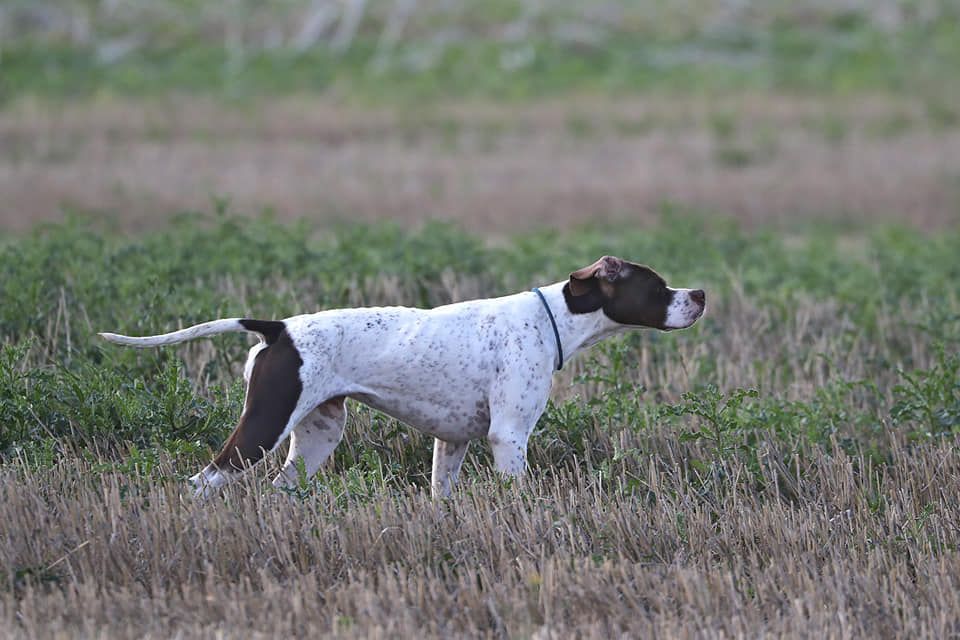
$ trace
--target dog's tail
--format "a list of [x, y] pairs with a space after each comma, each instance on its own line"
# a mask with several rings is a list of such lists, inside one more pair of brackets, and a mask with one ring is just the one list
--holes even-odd
[[267, 321], [237, 318], [210, 321], [177, 331], [159, 335], [142, 337], [135, 337], [105, 332], [97, 334], [113, 343], [140, 348], [145, 348], [178, 343], [198, 338], [229, 332], [245, 331], [259, 333], [271, 345], [285, 328], [285, 324], [281, 321]]

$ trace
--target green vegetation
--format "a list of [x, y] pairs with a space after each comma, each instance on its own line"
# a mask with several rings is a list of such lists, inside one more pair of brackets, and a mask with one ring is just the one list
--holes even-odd
[[[582, 3], [561, 0], [262, 2], [12, 0], [0, 10], [0, 228], [0, 250], [0, 626], [13, 637], [416, 637], [421, 638], [952, 637], [960, 614], [960, 229], [957, 225], [960, 21], [955, 2], [826, 3], [817, 1]], [[277, 451], [209, 502], [191, 500], [184, 481], [209, 461], [236, 423], [243, 403], [242, 365], [252, 338], [237, 333], [146, 351], [107, 344], [96, 333], [154, 334], [221, 317], [279, 318], [328, 308], [392, 304], [430, 307], [464, 299], [507, 294], [561, 279], [605, 253], [646, 262], [675, 284], [707, 290], [708, 314], [689, 331], [634, 331], [588, 350], [555, 374], [554, 394], [531, 439], [525, 480], [506, 483], [492, 472], [488, 445], [474, 442], [452, 498], [429, 497], [432, 441], [388, 416], [350, 400], [345, 439], [321, 471], [282, 491], [270, 485], [286, 451]], [[222, 199], [208, 215], [192, 211], [210, 192], [223, 193], [244, 212], [267, 206], [277, 217], [235, 217]], [[465, 224], [412, 224], [433, 215]], [[99, 217], [60, 217], [63, 207]]]
[[[0, 535], [9, 542], [0, 549], [0, 613], [25, 635], [106, 633], [114, 637], [275, 633], [364, 637], [385, 634], [531, 636], [537, 633], [643, 636], [710, 625], [731, 635], [824, 633], [848, 619], [855, 635], [901, 635], [922, 629], [947, 630], [924, 614], [928, 605], [947, 611], [957, 590], [956, 505], [960, 499], [955, 438], [960, 426], [960, 300], [957, 295], [959, 233], [931, 236], [895, 227], [847, 234], [824, 227], [746, 233], [732, 224], [666, 212], [661, 226], [630, 231], [591, 228], [530, 234], [488, 244], [453, 227], [433, 224], [412, 232], [388, 224], [327, 229], [226, 216], [182, 217], [165, 229], [128, 238], [81, 219], [2, 239], [0, 258]], [[501, 294], [561, 277], [605, 252], [650, 262], [675, 283], [702, 285], [708, 291], [709, 313], [694, 329], [673, 333], [639, 331], [595, 348], [557, 374], [557, 392], [531, 439], [529, 476], [513, 487], [492, 476], [485, 443], [473, 445], [455, 498], [433, 503], [428, 494], [431, 441], [383, 415], [352, 402], [346, 437], [328, 467], [293, 490], [275, 491], [267, 482], [280, 461], [274, 455], [217, 498], [202, 505], [181, 497], [184, 478], [206, 463], [232, 427], [243, 399], [239, 373], [248, 338], [236, 335], [143, 352], [107, 345], [93, 335], [101, 329], [145, 335], [221, 316], [276, 317], [346, 304], [438, 304], [460, 297]]]
[[[579, 378], [572, 395], [563, 392], [544, 417], [531, 462], [547, 468], [577, 454], [604, 465], [616, 457], [610, 443], [620, 431], [643, 432], [659, 421], [685, 415], [682, 439], [700, 441], [709, 452], [698, 464], [738, 455], [754, 455], [757, 442], [770, 438], [821, 446], [841, 434], [848, 450], [875, 445], [879, 433], [891, 428], [927, 438], [953, 433], [960, 426], [956, 347], [960, 336], [956, 287], [960, 234], [948, 233], [933, 237], [892, 227], [849, 241], [820, 230], [796, 231], [788, 244], [776, 233], [744, 233], [731, 224], [689, 220], [668, 212], [662, 226], [627, 233], [590, 229], [525, 235], [494, 248], [450, 226], [429, 225], [411, 233], [390, 225], [345, 227], [329, 232], [220, 215], [200, 222], [186, 215], [167, 229], [134, 238], [118, 236], [79, 221], [44, 228], [3, 244], [0, 322], [0, 457], [24, 456], [40, 464], [52, 464], [64, 449], [94, 450], [109, 458], [131, 446], [148, 457], [153, 449], [184, 456], [184, 464], [199, 464], [222, 441], [234, 422], [243, 396], [237, 374], [248, 339], [226, 335], [213, 345], [141, 351], [108, 346], [93, 335], [102, 330], [148, 335], [218, 317], [247, 316], [269, 318], [352, 304], [406, 304], [433, 306], [451, 301], [451, 277], [460, 290], [495, 296], [556, 279], [606, 252], [627, 256], [658, 266], [674, 282], [703, 285], [711, 294], [711, 314], [694, 330], [669, 334], [641, 332], [597, 349], [573, 368]], [[386, 417], [360, 409], [358, 441], [339, 452], [338, 468], [381, 456], [371, 443], [382, 441], [391, 452], [385, 459], [398, 483], [425, 482], [428, 448], [422, 438], [396, 439], [403, 427]], [[640, 362], [656, 363], [657, 371], [637, 371]], [[742, 362], [744, 347], [755, 353], [755, 361]], [[751, 345], [730, 341], [746, 331]], [[380, 464], [360, 471], [381, 473]]]
[[39, 45], [32, 39], [15, 40], [0, 49], [0, 99], [29, 95], [58, 99], [103, 95], [150, 97], [165, 93], [187, 93], [239, 99], [290, 93], [328, 92], [348, 100], [379, 103], [444, 98], [526, 99], [574, 92], [628, 94], [640, 92], [725, 93], [744, 91], [808, 92], [847, 95], [866, 91], [928, 95], [937, 118], [956, 120], [956, 109], [948, 107], [958, 88], [954, 62], [960, 58], [960, 21], [949, 13], [937, 21], [911, 22], [892, 32], [859, 20], [805, 24], [802, 20], [776, 21], [764, 26], [728, 26], [716, 33], [701, 27], [668, 32], [645, 29], [608, 32], [601, 41], [588, 44], [552, 39], [533, 31], [520, 42], [498, 42], [471, 35], [441, 45], [432, 41], [430, 33], [409, 36], [386, 56], [380, 48], [380, 33], [375, 27], [360, 33], [349, 49], [341, 52], [321, 44], [306, 50], [252, 47], [241, 54], [220, 42], [211, 42], [194, 33], [171, 32], [166, 38], [155, 38], [116, 61], [104, 62], [101, 49], [91, 44]]

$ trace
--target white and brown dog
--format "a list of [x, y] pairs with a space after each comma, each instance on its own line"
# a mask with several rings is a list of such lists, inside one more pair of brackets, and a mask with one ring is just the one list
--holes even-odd
[[607, 256], [571, 274], [569, 280], [510, 296], [457, 303], [428, 310], [400, 307], [343, 309], [296, 316], [280, 321], [223, 318], [159, 336], [131, 337], [108, 333], [99, 334], [111, 342], [138, 347], [154, 347], [232, 331], [258, 332], [262, 340], [251, 348], [244, 371], [247, 388], [244, 409], [236, 428], [214, 461], [191, 479], [197, 496], [207, 496], [279, 446], [289, 434], [293, 437], [284, 467], [273, 483], [282, 487], [297, 482], [297, 461], [301, 459], [308, 475], [314, 474], [339, 443], [345, 426], [345, 398], [353, 398], [400, 420], [435, 438], [431, 488], [435, 495], [448, 495], [456, 480], [470, 440], [485, 437], [491, 445], [497, 470], [509, 476], [520, 476], [525, 468], [528, 437], [547, 404], [553, 370], [576, 352], [618, 332], [641, 326], [669, 330], [690, 327], [705, 311], [705, 294], [703, 290], [673, 289], [651, 268]]

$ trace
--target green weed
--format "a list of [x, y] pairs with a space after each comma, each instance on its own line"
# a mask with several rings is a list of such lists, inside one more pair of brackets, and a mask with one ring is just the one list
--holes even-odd
[[[573, 386], [560, 384], [531, 441], [530, 465], [548, 470], [588, 463], [593, 470], [632, 469], [642, 462], [647, 436], [663, 418], [676, 425], [683, 444], [693, 448], [692, 467], [715, 468], [733, 455], [760, 473], [765, 442], [792, 456], [837, 441], [849, 451], [882, 446], [885, 421], [920, 433], [943, 434], [957, 428], [957, 359], [949, 355], [960, 334], [958, 299], [945, 293], [960, 274], [952, 257], [960, 250], [960, 236], [951, 231], [932, 237], [892, 227], [861, 237], [862, 250], [849, 252], [828, 229], [798, 229], [789, 243], [771, 231], [743, 232], [731, 224], [665, 208], [663, 225], [635, 231], [586, 228], [567, 233], [537, 232], [498, 242], [494, 247], [452, 226], [433, 224], [409, 231], [392, 225], [344, 226], [319, 233], [305, 223], [287, 226], [269, 219], [232, 218], [224, 208], [210, 217], [182, 217], [167, 228], [130, 239], [78, 218], [0, 241], [0, 333], [0, 456], [45, 466], [75, 449], [92, 451], [111, 470], [141, 476], [154, 472], [158, 452], [174, 455], [190, 468], [206, 460], [235, 424], [244, 393], [240, 373], [248, 342], [242, 335], [154, 350], [121, 349], [98, 340], [96, 330], [152, 334], [216, 317], [245, 316], [274, 318], [331, 307], [370, 304], [439, 305], [453, 300], [458, 289], [470, 296], [498, 295], [552, 281], [608, 252], [640, 260], [659, 268], [670, 281], [707, 288], [712, 312], [692, 330], [669, 334], [645, 331], [602, 343], [571, 364]], [[428, 486], [431, 441], [393, 419], [353, 403], [346, 436], [325, 482], [343, 495], [364, 495], [372, 487]], [[490, 454], [478, 444], [466, 468], [487, 468]], [[750, 342], [729, 342], [750, 326]], [[316, 491], [317, 484], [301, 483], [298, 492]], [[731, 356], [753, 352], [746, 365]]]
[[916, 425], [914, 433], [918, 436], [931, 437], [954, 434], [960, 429], [960, 354], [950, 353], [941, 345], [937, 351], [936, 359], [933, 368], [899, 372], [904, 381], [893, 388], [895, 402], [891, 414], [895, 424]]

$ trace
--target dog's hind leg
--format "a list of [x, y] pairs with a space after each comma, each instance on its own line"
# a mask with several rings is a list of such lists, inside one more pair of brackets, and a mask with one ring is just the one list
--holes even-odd
[[306, 479], [310, 478], [330, 456], [342, 438], [346, 417], [345, 398], [341, 396], [323, 402], [310, 412], [295, 426], [291, 436], [291, 445], [283, 468], [273, 482], [274, 486], [281, 487], [295, 486], [299, 480], [298, 460], [302, 460]]
[[260, 461], [267, 452], [273, 451], [310, 410], [302, 398], [303, 387], [299, 375], [302, 359], [285, 331], [266, 347], [251, 351], [252, 364], [248, 362], [248, 384], [244, 409], [238, 425], [212, 463], [190, 480], [198, 497], [206, 497], [236, 477], [244, 470]]

